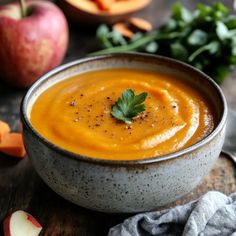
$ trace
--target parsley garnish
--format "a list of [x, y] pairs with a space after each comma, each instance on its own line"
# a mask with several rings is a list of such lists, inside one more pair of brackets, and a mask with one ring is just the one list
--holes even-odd
[[138, 116], [140, 113], [145, 111], [145, 106], [144, 102], [148, 94], [145, 92], [142, 93], [138, 95], [135, 95], [133, 90], [132, 89], [128, 89], [122, 93], [121, 97], [119, 97], [117, 101], [112, 107], [112, 111], [111, 113], [113, 117], [126, 123], [132, 123], [134, 117]]

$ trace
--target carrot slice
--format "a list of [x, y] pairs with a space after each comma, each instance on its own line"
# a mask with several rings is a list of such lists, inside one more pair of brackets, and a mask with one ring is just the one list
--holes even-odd
[[122, 23], [117, 23], [113, 25], [112, 28], [117, 31], [122, 35], [128, 38], [132, 38], [134, 34], [128, 27], [126, 24]]
[[26, 153], [23, 142], [22, 135], [21, 133], [7, 133], [4, 137], [1, 143], [0, 144], [0, 152], [2, 152], [11, 156], [22, 158], [24, 157]]
[[109, 10], [111, 6], [114, 2], [114, 0], [95, 0], [96, 3], [99, 9], [103, 11], [109, 11]]
[[0, 120], [0, 142], [1, 142], [6, 134], [10, 132], [10, 128], [8, 124], [5, 122]]
[[129, 19], [129, 23], [136, 28], [142, 31], [148, 32], [149, 31], [153, 29], [151, 28], [153, 28], [151, 23], [146, 20], [140, 18], [134, 17], [133, 17]]

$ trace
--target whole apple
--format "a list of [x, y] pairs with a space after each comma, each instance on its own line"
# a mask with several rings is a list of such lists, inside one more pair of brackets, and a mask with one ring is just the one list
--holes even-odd
[[29, 86], [40, 76], [61, 63], [67, 50], [68, 40], [68, 26], [65, 17], [60, 9], [52, 2], [42, 1], [31, 1], [26, 3], [26, 16], [22, 17], [22, 10], [19, 3], [13, 3], [0, 7], [0, 78], [7, 82], [7, 83], [17, 87], [24, 88]]

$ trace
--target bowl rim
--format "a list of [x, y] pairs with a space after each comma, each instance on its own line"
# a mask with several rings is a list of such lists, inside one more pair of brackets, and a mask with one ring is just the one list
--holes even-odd
[[[51, 148], [58, 153], [63, 155], [63, 157], [68, 158], [68, 157], [76, 160], [86, 162], [105, 165], [136, 165], [149, 164], [161, 162], [177, 158], [188, 153], [190, 153], [203, 146], [210, 142], [222, 129], [226, 123], [228, 110], [227, 105], [226, 99], [223, 92], [219, 86], [216, 82], [203, 72], [192, 66], [188, 64], [178, 60], [163, 56], [157, 55], [152, 55], [145, 53], [115, 53], [113, 54], [107, 54], [96, 56], [88, 57], [80, 59], [75, 60], [59, 66], [42, 75], [39, 79], [34, 82], [26, 93], [21, 102], [20, 110], [21, 120], [24, 128], [25, 128], [42, 143], [48, 147]], [[208, 135], [198, 142], [188, 147], [175, 152], [160, 156], [156, 157], [151, 157], [142, 159], [122, 160], [112, 160], [86, 156], [75, 153], [67, 150], [51, 142], [42, 136], [31, 124], [27, 116], [26, 109], [27, 111], [27, 102], [32, 94], [32, 92], [46, 80], [50, 79], [50, 77], [64, 70], [79, 64], [105, 59], [114, 58], [118, 58], [129, 57], [133, 58], [138, 57], [150, 58], [154, 60], [162, 60], [165, 62], [173, 63], [178, 66], [182, 66], [182, 68], [191, 70], [195, 73], [207, 80], [210, 85], [215, 89], [219, 96], [222, 102], [222, 113], [216, 126], [212, 132]]]

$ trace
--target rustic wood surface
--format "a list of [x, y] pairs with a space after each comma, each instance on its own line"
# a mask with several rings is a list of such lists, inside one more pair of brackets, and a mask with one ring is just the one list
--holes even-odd
[[[22, 209], [27, 211], [34, 215], [41, 223], [44, 226], [41, 235], [55, 236], [58, 235], [69, 236], [78, 235], [83, 236], [106, 235], [110, 227], [123, 221], [128, 215], [112, 215], [95, 212], [82, 208], [70, 203], [59, 196], [47, 187], [34, 170], [27, 157], [20, 161], [0, 154], [0, 235], [3, 235], [2, 222], [6, 215], [11, 211], [18, 209]], [[226, 157], [222, 154], [211, 171], [192, 192], [170, 205], [171, 206], [184, 203], [197, 198], [209, 190], [218, 190], [224, 193], [229, 194], [236, 191], [235, 165]], [[22, 91], [14, 90], [5, 86], [0, 81], [0, 118], [9, 122], [13, 130], [19, 130], [20, 125], [19, 112], [19, 108], [21, 100], [26, 91]], [[70, 27], [70, 40], [69, 49], [65, 59], [65, 62], [84, 56], [88, 52], [93, 51], [98, 47], [94, 38], [94, 31], [74, 25]], [[175, 1], [171, 0], [153, 0], [152, 4], [144, 11], [138, 15], [150, 20], [156, 27], [168, 19], [170, 5]], [[233, 71], [222, 86], [222, 88], [232, 109], [236, 110], [236, 71]], [[192, 1], [184, 0], [183, 4], [193, 10], [196, 1]], [[222, 1], [231, 8], [232, 0], [227, 1]], [[211, 3], [212, 1], [200, 1]], [[10, 0], [3, 0], [5, 2]]]

